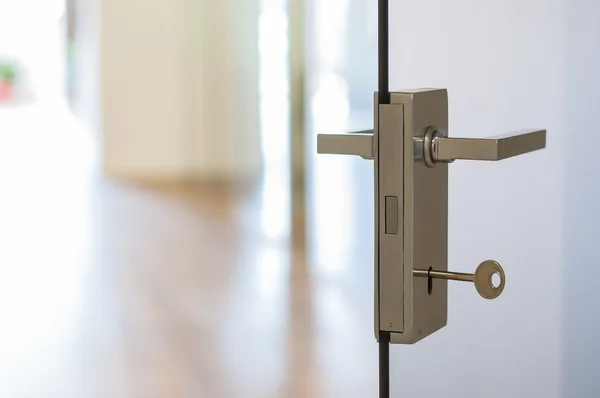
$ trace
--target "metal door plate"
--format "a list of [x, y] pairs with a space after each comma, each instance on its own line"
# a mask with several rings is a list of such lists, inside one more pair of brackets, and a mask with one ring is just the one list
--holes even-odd
[[[375, 265], [375, 330], [377, 339], [380, 331], [390, 331], [392, 343], [412, 344], [444, 327], [447, 322], [447, 280], [435, 280], [429, 293], [427, 278], [413, 278], [413, 269], [434, 269], [447, 271], [448, 187], [448, 164], [440, 164], [433, 168], [427, 167], [422, 157], [422, 141], [429, 126], [433, 126], [448, 132], [448, 106], [447, 91], [442, 88], [392, 92], [390, 105], [379, 105], [376, 96], [375, 133], [375, 189], [377, 208], [376, 220]], [[398, 217], [398, 225], [394, 224], [394, 217]]]

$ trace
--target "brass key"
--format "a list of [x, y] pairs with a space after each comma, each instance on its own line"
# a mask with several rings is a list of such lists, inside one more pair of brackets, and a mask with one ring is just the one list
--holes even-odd
[[[495, 299], [503, 292], [505, 284], [505, 274], [503, 269], [497, 261], [489, 260], [480, 264], [477, 268], [474, 274], [460, 273], [432, 270], [414, 270], [414, 276], [435, 279], [440, 279], [473, 282], [479, 294], [486, 299]], [[494, 281], [494, 277], [498, 277], [498, 281]]]

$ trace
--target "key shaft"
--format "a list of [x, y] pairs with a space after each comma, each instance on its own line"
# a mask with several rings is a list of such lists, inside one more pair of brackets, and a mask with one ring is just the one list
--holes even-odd
[[422, 270], [414, 270], [414, 276], [419, 277], [423, 277], [427, 278], [430, 277], [436, 279], [440, 279], [460, 281], [470, 282], [474, 282], [475, 274], [462, 273], [450, 272], [431, 270], [432, 271]]

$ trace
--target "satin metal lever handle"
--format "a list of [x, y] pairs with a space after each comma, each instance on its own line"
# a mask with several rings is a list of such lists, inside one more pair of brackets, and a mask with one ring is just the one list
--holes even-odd
[[317, 138], [317, 152], [320, 154], [335, 154], [358, 155], [365, 159], [374, 159], [373, 136], [373, 129], [345, 134], [319, 134]]
[[456, 160], [470, 160], [497, 161], [520, 155], [542, 149], [546, 147], [546, 130], [527, 130], [486, 138], [452, 138], [446, 137], [434, 127], [430, 127], [426, 133], [424, 141], [424, 155], [426, 163], [430, 166], [443, 162], [447, 163]]

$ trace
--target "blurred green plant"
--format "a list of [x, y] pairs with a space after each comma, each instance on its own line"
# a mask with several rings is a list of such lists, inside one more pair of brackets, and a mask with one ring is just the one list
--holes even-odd
[[0, 81], [2, 82], [11, 84], [14, 83], [18, 76], [18, 69], [14, 64], [0, 62]]

